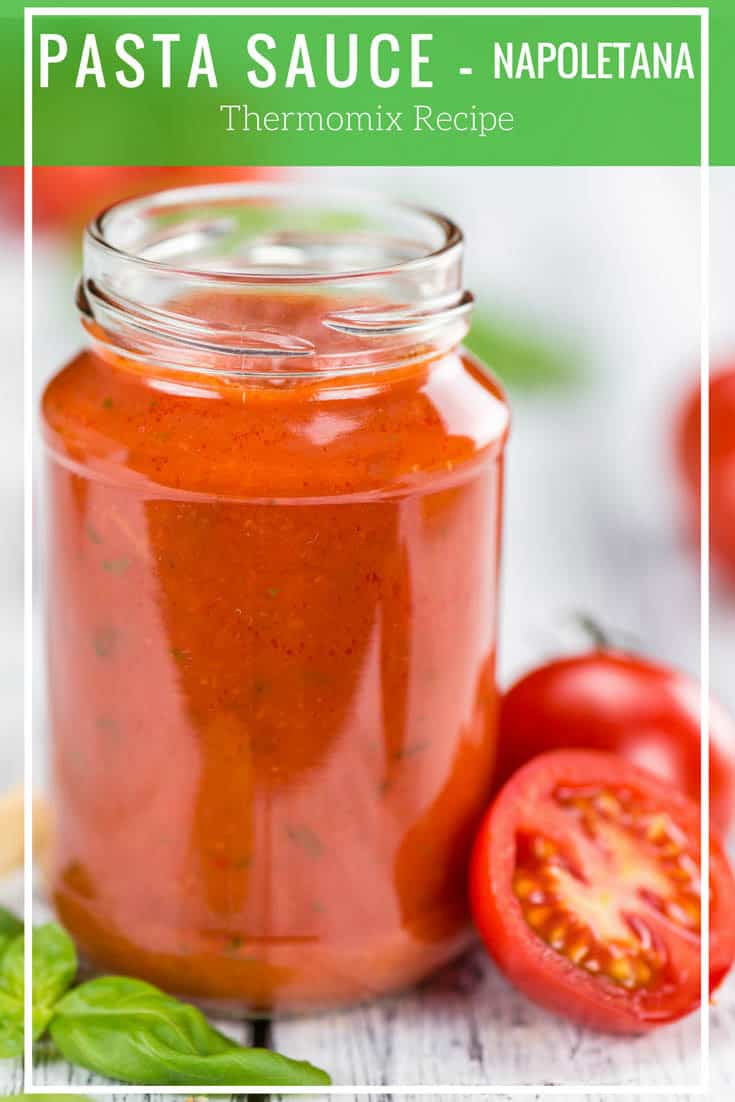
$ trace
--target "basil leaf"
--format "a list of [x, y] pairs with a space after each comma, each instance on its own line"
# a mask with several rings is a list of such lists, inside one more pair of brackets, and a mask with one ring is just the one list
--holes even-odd
[[472, 317], [470, 330], [464, 342], [468, 348], [507, 384], [516, 388], [530, 389], [546, 386], [555, 386], [577, 382], [583, 373], [578, 355], [566, 348], [557, 347], [555, 343], [541, 338], [527, 327], [490, 317], [478, 309]]
[[4, 941], [14, 938], [23, 932], [23, 925], [22, 921], [6, 908], [0, 906], [0, 945]]
[[[70, 937], [62, 928], [52, 922], [35, 929], [33, 935], [33, 1002], [32, 1013], [34, 1042], [45, 1032], [57, 1002], [71, 984], [77, 971], [76, 953]], [[16, 1058], [22, 1055], [24, 1022], [24, 936], [21, 934], [4, 944], [0, 957], [0, 1058]]]
[[196, 1008], [168, 996], [145, 982], [123, 977], [102, 977], [83, 984], [69, 992], [58, 1004], [50, 1025], [51, 1036], [60, 1053], [70, 1062], [109, 1078], [142, 1085], [294, 1086], [327, 1085], [332, 1081], [326, 1073], [306, 1062], [295, 1061], [265, 1049], [242, 1048], [213, 1028]]

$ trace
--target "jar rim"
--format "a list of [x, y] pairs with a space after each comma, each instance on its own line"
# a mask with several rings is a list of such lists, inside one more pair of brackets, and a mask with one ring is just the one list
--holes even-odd
[[[119, 200], [103, 209], [84, 229], [85, 244], [148, 270], [217, 282], [288, 284], [308, 283], [317, 285], [356, 280], [382, 279], [417, 272], [436, 263], [450, 260], [464, 248], [464, 236], [459, 226], [443, 214], [426, 207], [399, 199], [387, 198], [382, 192], [347, 186], [331, 185], [317, 192], [297, 182], [262, 181], [234, 181], [165, 189]], [[332, 211], [330, 200], [347, 201], [343, 209], [360, 208], [391, 213], [421, 221], [442, 235], [434, 247], [427, 245], [421, 254], [388, 264], [321, 272], [317, 271], [273, 273], [264, 274], [253, 270], [205, 267], [194, 264], [172, 264], [123, 246], [110, 238], [114, 219], [121, 219], [129, 234], [137, 217], [143, 227], [145, 215], [177, 206], [188, 207], [194, 204], [224, 202], [243, 203], [255, 200], [274, 201], [311, 202]]]
[[[150, 364], [163, 358], [174, 367], [216, 374], [255, 374], [268, 358], [267, 370], [285, 372], [299, 360], [298, 373], [351, 373], [409, 359], [458, 344], [466, 332], [473, 298], [462, 286], [463, 234], [446, 216], [375, 192], [346, 187], [307, 188], [299, 182], [215, 183], [156, 192], [115, 203], [90, 223], [84, 236], [84, 269], [76, 294], [82, 323], [95, 340]], [[246, 316], [240, 308], [248, 301], [292, 296], [317, 303], [320, 325], [307, 336], [291, 326], [285, 314], [275, 322], [257, 309]]]

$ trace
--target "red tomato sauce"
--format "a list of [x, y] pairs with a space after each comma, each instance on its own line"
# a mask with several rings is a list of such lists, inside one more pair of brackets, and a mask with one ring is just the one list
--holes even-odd
[[[57, 825], [51, 888], [57, 911], [93, 967], [140, 976], [205, 1004], [264, 1012], [312, 1008], [370, 997], [410, 984], [463, 948], [467, 936], [466, 867], [472, 835], [489, 796], [496, 741], [495, 629], [503, 447], [509, 418], [503, 396], [484, 370], [462, 352], [437, 353], [428, 345], [407, 365], [354, 375], [233, 377], [146, 367], [99, 350], [83, 352], [53, 379], [42, 401], [48, 462], [47, 580], [49, 699]], [[307, 338], [328, 307], [318, 300], [249, 298], [227, 306], [243, 323], [269, 321]]]

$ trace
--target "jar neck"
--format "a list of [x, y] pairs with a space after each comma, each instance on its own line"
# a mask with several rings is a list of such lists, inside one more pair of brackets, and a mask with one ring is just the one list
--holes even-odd
[[439, 216], [349, 192], [338, 192], [342, 207], [328, 195], [305, 199], [302, 189], [270, 185], [228, 185], [169, 192], [123, 203], [102, 214], [85, 232], [83, 274], [76, 294], [82, 323], [100, 352], [152, 367], [220, 376], [294, 377], [355, 374], [389, 368], [439, 355], [459, 344], [468, 328], [473, 296], [462, 288], [462, 238], [457, 228]]

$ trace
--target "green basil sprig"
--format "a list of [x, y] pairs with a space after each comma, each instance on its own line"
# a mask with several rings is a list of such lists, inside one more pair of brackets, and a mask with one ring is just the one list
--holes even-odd
[[69, 992], [57, 1006], [50, 1028], [51, 1036], [58, 1050], [71, 1062], [108, 1077], [143, 1085], [180, 1085], [285, 1086], [328, 1085], [331, 1081], [326, 1073], [306, 1062], [295, 1061], [266, 1049], [243, 1048], [213, 1028], [196, 1008], [170, 997], [143, 981], [122, 977], [103, 977], [85, 983]]
[[[324, 1086], [332, 1082], [327, 1073], [307, 1062], [293, 1060], [267, 1049], [242, 1047], [212, 1027], [200, 1011], [169, 996], [143, 981], [124, 977], [102, 977], [72, 987], [78, 966], [74, 945], [67, 932], [53, 922], [33, 930], [33, 1038], [35, 1042], [48, 1030], [58, 1051], [66, 1060], [106, 1077], [140, 1085], [285, 1086]], [[0, 1058], [17, 1058], [23, 1054], [24, 942], [21, 923], [8, 912], [0, 912]]]

